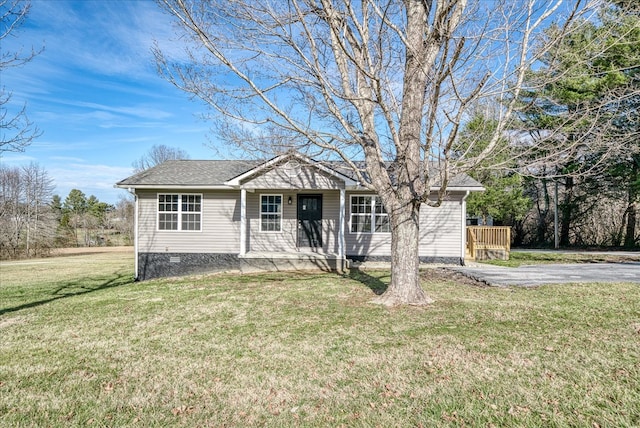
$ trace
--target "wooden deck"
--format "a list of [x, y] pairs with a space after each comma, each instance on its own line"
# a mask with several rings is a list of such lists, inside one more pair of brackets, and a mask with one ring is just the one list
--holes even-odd
[[473, 260], [483, 260], [494, 259], [509, 260], [511, 237], [511, 228], [507, 226], [467, 226], [467, 257]]

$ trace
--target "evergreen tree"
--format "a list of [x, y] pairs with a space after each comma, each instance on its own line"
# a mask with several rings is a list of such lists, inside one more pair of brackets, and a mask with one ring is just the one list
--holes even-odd
[[79, 245], [78, 240], [78, 230], [85, 225], [85, 217], [88, 207], [86, 195], [81, 191], [77, 189], [72, 189], [66, 198], [63, 204], [63, 211], [67, 216], [68, 223], [73, 234], [75, 247]]
[[[543, 66], [530, 71], [527, 78], [528, 91], [522, 99], [523, 106], [521, 118], [538, 148], [542, 161], [528, 171], [540, 177], [542, 170], [548, 175], [542, 179], [559, 181], [562, 185], [560, 208], [560, 245], [570, 245], [570, 233], [575, 227], [574, 223], [584, 217], [590, 207], [583, 207], [592, 194], [616, 196], [623, 188], [627, 199], [625, 246], [635, 246], [636, 208], [640, 195], [638, 182], [640, 159], [638, 111], [640, 107], [640, 14], [636, 2], [623, 0], [606, 3], [601, 9], [598, 20], [577, 22], [575, 29], [544, 57]], [[571, 149], [549, 158], [543, 155], [560, 141], [569, 141]], [[555, 29], [551, 29], [548, 37], [552, 37]]]
[[[516, 164], [508, 161], [506, 147], [509, 141], [505, 138], [499, 141], [500, 147], [495, 151], [495, 155], [480, 162], [470, 174], [474, 178], [484, 185], [485, 191], [470, 194], [467, 200], [467, 214], [483, 217], [485, 225], [488, 217], [500, 223], [513, 225], [517, 220], [521, 220], [531, 206], [531, 200], [523, 194], [523, 177], [515, 170]], [[468, 151], [481, 152], [489, 143], [497, 125], [496, 121], [486, 117], [481, 113], [477, 113], [466, 125], [461, 136], [458, 151]], [[467, 143], [468, 138], [476, 143], [470, 147]], [[499, 169], [494, 166], [501, 165]]]

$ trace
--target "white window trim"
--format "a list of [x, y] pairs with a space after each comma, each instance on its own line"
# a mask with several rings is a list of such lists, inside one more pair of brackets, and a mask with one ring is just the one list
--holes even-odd
[[[376, 215], [375, 210], [376, 200], [380, 198], [378, 195], [372, 194], [352, 194], [349, 198], [349, 219], [348, 224], [349, 234], [354, 235], [388, 235], [392, 232], [384, 232], [375, 230], [375, 219]], [[356, 231], [352, 231], [352, 224], [353, 214], [352, 209], [353, 203], [353, 199], [359, 197], [371, 197], [371, 231], [369, 232]], [[387, 217], [390, 215], [386, 212]]]
[[[183, 233], [201, 233], [203, 230], [203, 206], [204, 198], [202, 193], [186, 193], [164, 192], [158, 192], [155, 199], [156, 219], [156, 231], [161, 232], [174, 233], [178, 232]], [[160, 195], [178, 195], [178, 211], [159, 211], [158, 207]], [[200, 214], [200, 230], [182, 230], [182, 213], [189, 214]], [[176, 213], [178, 216], [178, 228], [174, 230], [172, 229], [160, 229], [160, 213]], [[182, 211], [182, 200], [183, 196], [200, 196], [200, 212], [186, 212]]]
[[[283, 222], [284, 202], [284, 198], [283, 194], [264, 193], [266, 194], [260, 194], [258, 202], [259, 204], [259, 233], [264, 234], [278, 234], [283, 233]], [[268, 231], [263, 230], [262, 225], [262, 214], [263, 216], [262, 207], [262, 197], [268, 197], [271, 196], [280, 196], [280, 209], [279, 216], [280, 214], [279, 230], [275, 231]], [[263, 213], [266, 214], [271, 214], [269, 213]]]

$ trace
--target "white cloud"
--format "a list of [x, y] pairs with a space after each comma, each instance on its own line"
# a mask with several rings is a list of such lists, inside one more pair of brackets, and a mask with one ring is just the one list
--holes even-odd
[[59, 156], [53, 156], [49, 159], [56, 161], [72, 162], [77, 163], [83, 163], [86, 161], [83, 159], [75, 157]]
[[142, 76], [153, 73], [151, 50], [154, 33], [168, 26], [168, 18], [153, 1], [65, 1], [33, 0], [29, 23], [30, 39], [36, 47], [38, 40], [44, 40], [46, 50], [43, 55], [52, 61], [63, 62], [68, 66], [75, 66], [92, 70], [101, 74], [120, 74]]
[[[103, 1], [33, 0], [31, 11], [24, 25], [14, 32], [12, 37], [3, 39], [2, 51], [23, 51], [38, 50], [44, 47], [44, 51], [22, 67], [3, 70], [3, 83], [21, 100], [50, 94], [50, 81], [68, 81], [84, 87], [89, 83], [104, 86], [96, 89], [114, 89], [108, 86], [118, 85], [103, 76], [146, 82], [150, 79], [159, 79], [151, 49], [155, 40], [159, 40], [163, 45], [172, 46], [168, 41], [172, 34], [170, 18], [152, 1]], [[146, 91], [140, 96], [151, 97], [154, 93]]]
[[63, 199], [73, 189], [79, 189], [88, 196], [95, 195], [99, 200], [110, 203], [115, 203], [118, 196], [122, 191], [114, 188], [115, 183], [131, 175], [132, 171], [132, 167], [125, 167], [77, 162], [72, 162], [65, 164], [59, 164], [48, 169], [49, 176], [54, 180], [56, 187], [56, 191]]
[[23, 153], [13, 153], [3, 153], [0, 157], [0, 163], [4, 165], [7, 164], [18, 165], [23, 165], [32, 162], [37, 162], [37, 158], [27, 155]]
[[97, 111], [115, 113], [119, 115], [133, 116], [135, 117], [149, 119], [166, 119], [174, 115], [171, 113], [148, 105], [122, 106], [112, 106], [89, 102], [78, 101], [76, 102], [65, 102], [65, 104], [72, 105], [84, 108], [93, 109]]

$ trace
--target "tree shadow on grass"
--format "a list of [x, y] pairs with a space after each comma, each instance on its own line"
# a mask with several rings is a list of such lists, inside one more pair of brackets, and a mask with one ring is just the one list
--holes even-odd
[[119, 274], [115, 276], [106, 278], [102, 281], [89, 277], [67, 282], [55, 289], [50, 293], [51, 297], [44, 299], [27, 303], [13, 307], [5, 308], [0, 309], [0, 315], [39, 306], [58, 300], [82, 295], [102, 290], [122, 286], [135, 282], [130, 274]]
[[349, 270], [349, 278], [360, 282], [371, 289], [376, 295], [382, 295], [387, 289], [389, 284], [385, 282], [378, 276], [374, 276], [363, 270], [355, 268]]

